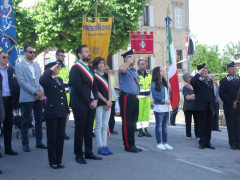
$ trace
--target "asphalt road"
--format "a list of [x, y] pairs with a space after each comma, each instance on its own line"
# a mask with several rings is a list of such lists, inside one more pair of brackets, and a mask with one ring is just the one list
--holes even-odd
[[[0, 168], [3, 172], [0, 179], [13, 180], [56, 180], [103, 179], [111, 179], [115, 180], [130, 179], [172, 179], [183, 180], [187, 179], [191, 180], [216, 179], [240, 179], [240, 150], [233, 151], [228, 147], [227, 133], [226, 128], [221, 127], [221, 132], [212, 132], [212, 143], [216, 148], [216, 150], [206, 149], [200, 150], [196, 139], [186, 140], [185, 135], [185, 127], [181, 116], [177, 116], [177, 126], [170, 127], [168, 135], [168, 143], [175, 148], [173, 151], [167, 151], [163, 152], [156, 149], [156, 142], [154, 132], [155, 123], [152, 115], [149, 130], [154, 137], [136, 137], [136, 145], [144, 150], [140, 153], [133, 153], [125, 152], [122, 144], [121, 127], [121, 119], [117, 117], [116, 130], [120, 133], [117, 135], [111, 135], [108, 139], [108, 146], [113, 151], [113, 155], [104, 157], [101, 161], [88, 160], [86, 165], [79, 164], [75, 162], [75, 157], [73, 153], [73, 144], [74, 122], [70, 120], [67, 124], [67, 133], [71, 139], [65, 141], [64, 147], [63, 162], [66, 168], [57, 170], [49, 168], [47, 157], [47, 150], [35, 149], [35, 138], [31, 136], [31, 131], [29, 131], [30, 143], [31, 152], [27, 153], [22, 151], [21, 140], [16, 138], [15, 130], [13, 130], [13, 149], [20, 154], [16, 156], [5, 155], [2, 149], [3, 158], [0, 161]], [[44, 137], [43, 141], [46, 145], [46, 130], [44, 125], [43, 131]], [[96, 143], [94, 138], [93, 143], [94, 147], [93, 149], [94, 153], [97, 153]], [[3, 136], [0, 140], [1, 145], [3, 148]]]

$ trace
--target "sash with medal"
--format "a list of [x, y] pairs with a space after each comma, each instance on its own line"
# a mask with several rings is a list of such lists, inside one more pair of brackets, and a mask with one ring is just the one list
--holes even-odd
[[107, 78], [105, 78], [100, 74], [96, 72], [95, 75], [96, 78], [102, 83], [104, 87], [107, 91], [108, 92], [109, 92], [108, 87], [108, 80], [105, 79]]
[[87, 65], [83, 63], [83, 62], [79, 60], [76, 64], [84, 73], [88, 78], [90, 81], [93, 87], [94, 76], [87, 66]]

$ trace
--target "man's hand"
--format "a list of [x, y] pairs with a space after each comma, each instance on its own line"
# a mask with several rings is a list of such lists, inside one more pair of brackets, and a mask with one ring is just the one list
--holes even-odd
[[92, 101], [89, 107], [92, 109], [96, 109], [97, 105], [97, 100], [92, 100]]
[[233, 109], [235, 110], [237, 107], [237, 100], [235, 100], [233, 104]]
[[69, 114], [67, 114], [66, 121], [67, 123], [69, 120]]
[[40, 100], [43, 96], [43, 92], [39, 90], [35, 92], [35, 100]]
[[197, 72], [200, 74], [200, 76], [202, 72], [205, 68], [205, 67], [201, 69]]

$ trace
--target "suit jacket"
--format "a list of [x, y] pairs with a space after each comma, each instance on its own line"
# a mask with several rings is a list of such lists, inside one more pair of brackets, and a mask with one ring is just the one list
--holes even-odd
[[25, 60], [22, 60], [15, 65], [15, 71], [19, 85], [20, 85], [20, 96], [19, 101], [22, 102], [33, 102], [35, 101], [35, 97], [34, 93], [38, 90], [44, 91], [43, 90], [43, 89], [39, 82], [39, 81], [41, 74], [41, 69], [38, 63], [34, 61], [33, 60], [33, 64], [35, 72], [35, 79], [32, 78], [32, 75], [27, 63]]
[[195, 99], [193, 107], [194, 110], [199, 111], [206, 111], [209, 103], [210, 103], [210, 111], [213, 112], [214, 112], [215, 106], [215, 99], [214, 95], [213, 82], [212, 80], [208, 81], [209, 85], [208, 87], [204, 82], [204, 81], [199, 80], [200, 74], [196, 74], [191, 80], [190, 82], [194, 89], [195, 95]]
[[[232, 107], [235, 100], [237, 99], [238, 93], [240, 86], [240, 81], [239, 77], [234, 83], [233, 79], [232, 81], [229, 76], [226, 77], [220, 80], [219, 94], [221, 99], [222, 99], [223, 103], [224, 112], [227, 113], [235, 113], [240, 110], [234, 110]], [[240, 104], [237, 105], [240, 106]]]
[[2, 97], [2, 93], [0, 89], [0, 126], [3, 121], [4, 121], [5, 117], [5, 112], [4, 105]]
[[[14, 106], [18, 105], [19, 101], [19, 97], [20, 89], [16, 76], [14, 75], [12, 70], [9, 67], [7, 71], [8, 75], [8, 79], [9, 87], [12, 98], [12, 102], [13, 106]], [[2, 92], [2, 76], [0, 73], [0, 89]]]
[[[73, 108], [89, 108], [89, 106], [91, 103], [92, 99], [90, 98], [91, 94], [91, 90], [92, 92], [94, 97], [93, 99], [97, 100], [98, 98], [98, 92], [97, 83], [95, 77], [94, 75], [94, 77], [93, 86], [91, 83], [86, 74], [76, 65], [73, 65], [70, 71], [69, 78], [69, 86], [71, 87], [70, 102], [70, 106]], [[88, 66], [90, 71], [94, 74], [94, 69], [90, 66]]]
[[61, 85], [58, 84], [51, 76], [53, 71], [52, 70], [48, 70], [41, 76], [39, 81], [43, 88], [44, 88], [44, 92], [47, 98], [46, 104], [44, 109], [44, 113], [46, 118], [66, 118], [67, 114], [71, 114], [70, 113], [68, 106], [67, 101], [64, 84], [62, 79], [58, 77], [57, 78]]

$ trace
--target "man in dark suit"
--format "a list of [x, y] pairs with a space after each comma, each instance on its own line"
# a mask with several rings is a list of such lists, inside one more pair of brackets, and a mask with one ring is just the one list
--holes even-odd
[[199, 148], [202, 149], [207, 148], [214, 149], [216, 148], [212, 146], [210, 142], [211, 136], [212, 120], [214, 112], [215, 104], [213, 85], [213, 84], [212, 80], [208, 79], [208, 71], [205, 64], [197, 66], [197, 68], [199, 72], [193, 77], [192, 78], [190, 82], [192, 85], [194, 89], [195, 95], [194, 108], [196, 112], [197, 110], [197, 117], [199, 124], [199, 139], [200, 137], [199, 144]]
[[0, 89], [2, 93], [1, 96], [2, 96], [5, 112], [5, 117], [3, 121], [4, 142], [5, 150], [5, 154], [13, 155], [17, 155], [18, 153], [12, 150], [11, 139], [12, 141], [12, 137], [13, 117], [13, 109], [14, 105], [16, 105], [18, 101], [20, 88], [17, 81], [16, 77], [14, 76], [12, 71], [8, 66], [9, 56], [7, 52], [1, 51], [0, 54]]
[[227, 65], [227, 67], [228, 74], [225, 78], [221, 79], [220, 83], [219, 94], [223, 102], [223, 106], [227, 127], [229, 140], [229, 144], [232, 150], [240, 149], [240, 106], [239, 102], [240, 92], [240, 80], [238, 76], [236, 76], [236, 70], [234, 62], [233, 62]]
[[[69, 76], [69, 84], [71, 88], [70, 103], [70, 107], [71, 105], [73, 111], [75, 123], [74, 142], [74, 152], [76, 156], [76, 161], [79, 163], [84, 164], [88, 163], [84, 160], [89, 159], [101, 160], [102, 158], [95, 156], [92, 151], [92, 137], [93, 125], [98, 99], [98, 91], [96, 81], [95, 82], [94, 69], [87, 64], [91, 59], [90, 51], [86, 45], [82, 45], [77, 48], [76, 53], [77, 58], [79, 59], [77, 63], [72, 67]], [[84, 139], [85, 151], [85, 159], [83, 157], [83, 141]]]

